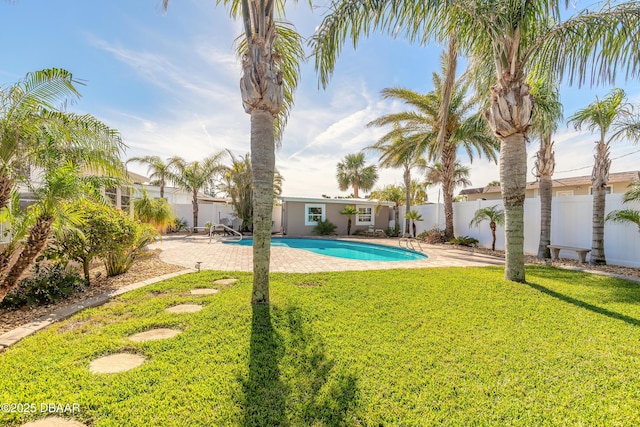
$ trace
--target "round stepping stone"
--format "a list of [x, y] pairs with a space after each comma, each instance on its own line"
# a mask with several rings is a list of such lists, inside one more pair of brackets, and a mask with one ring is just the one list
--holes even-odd
[[19, 427], [86, 427], [86, 425], [77, 421], [58, 417], [48, 417], [46, 418], [24, 424]]
[[166, 312], [175, 313], [194, 313], [199, 311], [203, 308], [201, 305], [193, 304], [180, 304], [182, 305], [178, 305], [165, 309]]
[[117, 353], [111, 355], [99, 358], [92, 361], [89, 368], [90, 372], [95, 373], [115, 373], [127, 371], [140, 366], [146, 359], [145, 357], [137, 354], [125, 353]]
[[232, 284], [238, 281], [238, 279], [234, 278], [229, 278], [227, 279], [219, 279], [214, 281], [213, 284], [228, 285]]
[[136, 342], [143, 342], [153, 340], [164, 339], [168, 339], [174, 337], [183, 331], [173, 329], [165, 328], [159, 328], [157, 329], [153, 329], [130, 336], [129, 339]]
[[219, 289], [207, 288], [202, 288], [200, 289], [193, 289], [190, 291], [192, 295], [210, 295], [215, 294], [219, 292]]

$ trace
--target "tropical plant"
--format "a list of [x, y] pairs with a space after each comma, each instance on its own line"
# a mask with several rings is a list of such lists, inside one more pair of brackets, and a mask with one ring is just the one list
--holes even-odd
[[[293, 100], [293, 94], [297, 85], [300, 65], [306, 58], [304, 51], [302, 38], [289, 23], [283, 22], [285, 0], [278, 1], [246, 0], [221, 0], [217, 3], [230, 4], [230, 13], [233, 18], [241, 18], [244, 31], [238, 51], [242, 56], [242, 76], [240, 84], [240, 90], [245, 111], [251, 116], [251, 148], [253, 187], [255, 196], [253, 202], [253, 280], [252, 303], [269, 303], [269, 272], [273, 201], [272, 192], [274, 185], [275, 155], [275, 145], [276, 139], [280, 140]], [[169, 0], [163, 0], [163, 7], [167, 8]]]
[[354, 206], [350, 205], [347, 205], [340, 213], [341, 215], [345, 215], [348, 219], [347, 224], [347, 235], [351, 235], [350, 234], [352, 223], [352, 217], [357, 214], [358, 214], [358, 210]]
[[[471, 182], [469, 178], [470, 168], [461, 164], [458, 160], [454, 163], [453, 175], [451, 185], [452, 190], [460, 186], [465, 187], [471, 185]], [[445, 179], [445, 174], [443, 165], [440, 163], [436, 163], [433, 165], [426, 168], [426, 181], [428, 186], [432, 186], [442, 184]], [[446, 228], [445, 229], [445, 235], [447, 235]]]
[[150, 156], [134, 157], [127, 160], [127, 163], [132, 162], [136, 162], [148, 165], [147, 173], [151, 179], [150, 184], [155, 186], [159, 186], [160, 198], [164, 198], [164, 193], [165, 187], [170, 176], [171, 165], [170, 161], [165, 162], [158, 156], [148, 155]]
[[555, 167], [555, 159], [551, 137], [563, 115], [563, 107], [559, 100], [558, 86], [553, 82], [543, 79], [530, 81], [531, 91], [536, 101], [537, 108], [534, 109], [532, 132], [538, 135], [540, 143], [536, 158], [533, 172], [538, 181], [541, 207], [540, 224], [540, 234], [537, 257], [541, 259], [550, 258], [551, 231], [552, 205], [552, 177]]
[[381, 202], [385, 201], [395, 203], [394, 208], [395, 234], [398, 235], [400, 230], [399, 213], [399, 208], [404, 201], [405, 192], [403, 187], [396, 185], [389, 185], [375, 190], [370, 194], [369, 199], [373, 199], [378, 201], [378, 205], [375, 207], [379, 207]]
[[[398, 123], [393, 123], [393, 129], [394, 135], [390, 140], [386, 138], [382, 138], [373, 145], [366, 148], [380, 153], [379, 163], [381, 167], [388, 168], [403, 168], [403, 179], [405, 187], [405, 206], [410, 210], [412, 199], [412, 186], [411, 169], [416, 168], [423, 171], [426, 166], [427, 162], [420, 154], [415, 152], [416, 145], [407, 144], [402, 129]], [[405, 226], [405, 232], [409, 234], [409, 219], [407, 219]]]
[[[615, 210], [609, 213], [605, 220], [618, 223], [630, 223], [634, 224], [638, 227], [638, 231], [640, 231], [640, 211], [633, 209], [624, 209], [620, 210]], [[624, 194], [623, 203], [640, 202], [640, 181], [637, 181], [630, 184], [630, 189]]]
[[133, 203], [134, 211], [134, 217], [141, 222], [150, 224], [152, 226], [160, 233], [165, 233], [170, 226], [175, 220], [175, 216], [171, 207], [165, 198], [149, 199], [146, 189], [143, 189], [142, 196], [140, 199], [136, 199]]
[[99, 203], [86, 199], [80, 199], [67, 204], [68, 210], [76, 212], [83, 212], [86, 216], [84, 221], [78, 227], [66, 227], [56, 234], [50, 245], [53, 251], [63, 258], [77, 262], [82, 266], [85, 282], [90, 285], [90, 273], [89, 268], [92, 261], [97, 257], [104, 257], [108, 252], [121, 250], [121, 244], [131, 238], [135, 231], [130, 220], [124, 212], [107, 204]]
[[425, 204], [428, 200], [427, 188], [429, 183], [412, 179], [410, 186], [411, 197], [410, 200], [416, 205], [420, 205]]
[[346, 191], [349, 187], [353, 188], [353, 197], [358, 198], [360, 189], [367, 191], [372, 189], [378, 178], [378, 173], [375, 165], [366, 165], [364, 152], [352, 154], [347, 154], [342, 161], [337, 164], [337, 170], [336, 177], [341, 191]]
[[194, 232], [197, 232], [199, 207], [198, 202], [198, 191], [205, 189], [214, 176], [222, 171], [222, 166], [219, 161], [224, 152], [218, 152], [200, 161], [187, 162], [182, 158], [176, 156], [169, 160], [171, 167], [167, 174], [167, 178], [183, 190], [190, 192], [192, 196], [193, 222]]
[[[225, 166], [222, 170], [222, 179], [218, 189], [231, 198], [231, 203], [238, 218], [242, 220], [240, 228], [243, 231], [250, 231], [253, 227], [253, 206], [252, 201], [254, 196], [253, 185], [252, 165], [249, 152], [242, 157], [237, 157], [228, 151], [228, 153], [231, 158], [231, 165]], [[273, 194], [274, 199], [282, 193], [282, 183], [284, 179], [278, 171], [274, 168]]]
[[[485, 121], [479, 114], [472, 114], [473, 109], [477, 106], [477, 102], [467, 96], [468, 85], [464, 79], [459, 79], [453, 86], [448, 106], [446, 128], [443, 143], [439, 143], [440, 131], [443, 127], [441, 123], [444, 88], [443, 77], [434, 72], [433, 77], [434, 90], [424, 95], [411, 90], [400, 88], [383, 89], [382, 93], [383, 97], [402, 101], [413, 110], [385, 115], [368, 124], [380, 126], [394, 123], [394, 129], [380, 140], [386, 140], [403, 135], [402, 141], [393, 148], [395, 155], [403, 155], [416, 158], [424, 154], [428, 160], [439, 162], [440, 177], [438, 183], [442, 184], [444, 198], [445, 218], [445, 233], [448, 238], [454, 238], [453, 207], [453, 195], [456, 184], [456, 168], [458, 164], [457, 150], [462, 147], [472, 162], [474, 151], [480, 156], [484, 155], [489, 159], [496, 161], [497, 141], [490, 133]], [[447, 61], [443, 61], [442, 75], [447, 76]], [[399, 123], [403, 126], [395, 128]]]
[[68, 209], [63, 201], [78, 198], [92, 190], [86, 184], [79, 176], [79, 171], [77, 167], [70, 163], [48, 172], [43, 178], [43, 186], [33, 189], [34, 195], [37, 201], [34, 205], [29, 206], [26, 212], [21, 213], [27, 217], [23, 220], [15, 221], [21, 225], [11, 237], [17, 242], [24, 238], [24, 243], [10, 243], [9, 246], [16, 250], [12, 253], [3, 252], [0, 257], [0, 301], [5, 297], [6, 293], [16, 285], [21, 275], [34, 261], [40, 252], [45, 248], [55, 222], [58, 227], [67, 226], [78, 226], [84, 219], [84, 213]]
[[484, 221], [489, 221], [489, 225], [491, 230], [492, 236], [492, 250], [495, 251], [496, 235], [496, 226], [505, 224], [505, 213], [503, 209], [498, 209], [498, 205], [492, 205], [494, 206], [478, 209], [476, 211], [473, 218], [470, 222], [469, 226], [477, 226]]
[[328, 219], [326, 220], [318, 220], [316, 225], [314, 226], [313, 231], [315, 234], [320, 235], [330, 235], [334, 233], [337, 227], [336, 225], [332, 223]]
[[418, 211], [414, 210], [409, 210], [405, 215], [406, 219], [411, 221], [411, 222], [413, 237], [417, 236], [416, 224], [414, 223], [417, 221], [423, 221], [423, 219], [421, 215]]
[[118, 243], [118, 247], [113, 250], [108, 251], [104, 257], [104, 263], [108, 277], [110, 277], [125, 273], [129, 270], [135, 260], [149, 243], [155, 241], [158, 236], [158, 232], [154, 228], [147, 224], [141, 224], [126, 218], [131, 223], [126, 225], [128, 229], [131, 225], [134, 233], [128, 233], [124, 235], [125, 239]]
[[453, 239], [449, 242], [456, 245], [472, 247], [475, 247], [479, 241], [475, 238], [468, 236], [458, 236]]
[[614, 89], [601, 100], [597, 99], [586, 107], [574, 113], [568, 120], [578, 131], [585, 125], [590, 132], [599, 132], [599, 138], [596, 142], [594, 166], [592, 172], [593, 206], [592, 243], [590, 264], [607, 264], [604, 249], [604, 232], [606, 189], [608, 183], [610, 164], [609, 152], [611, 143], [626, 137], [636, 142], [640, 139], [640, 118], [634, 115], [632, 105], [627, 102], [625, 92], [620, 89]]
[[567, 73], [570, 81], [613, 82], [617, 71], [625, 69], [628, 76], [639, 74], [640, 51], [629, 41], [640, 37], [640, 4], [633, 2], [614, 4], [603, 2], [600, 11], [581, 10], [572, 16], [563, 11], [558, 1], [546, 2], [541, 1], [521, 2], [458, 0], [453, 1], [427, 0], [419, 2], [402, 0], [393, 3], [352, 0], [340, 0], [332, 3], [312, 41], [320, 83], [327, 85], [345, 41], [349, 38], [355, 47], [360, 39], [377, 30], [423, 43], [432, 38], [442, 40], [454, 34], [458, 49], [471, 55], [475, 61], [492, 64], [494, 84], [479, 89], [488, 92], [486, 117], [493, 132], [500, 141], [500, 172], [506, 221], [505, 232], [505, 279], [520, 282], [525, 282], [524, 257], [524, 225], [523, 220], [527, 167], [526, 143], [534, 109], [533, 97], [526, 82], [536, 63], [546, 65], [538, 72], [557, 77]]

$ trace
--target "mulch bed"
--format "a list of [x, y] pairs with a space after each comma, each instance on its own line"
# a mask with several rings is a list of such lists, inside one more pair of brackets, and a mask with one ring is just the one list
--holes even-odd
[[128, 272], [114, 277], [107, 277], [103, 264], [96, 264], [95, 268], [91, 268], [91, 285], [84, 290], [76, 293], [71, 297], [52, 304], [32, 307], [26, 307], [16, 310], [0, 309], [0, 334], [33, 321], [56, 310], [99, 294], [141, 281], [177, 271], [184, 270], [184, 267], [165, 263], [159, 259], [160, 249], [146, 251], [136, 260]]

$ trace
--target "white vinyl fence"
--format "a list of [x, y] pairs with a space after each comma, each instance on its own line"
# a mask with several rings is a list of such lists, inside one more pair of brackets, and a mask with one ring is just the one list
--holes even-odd
[[[592, 216], [592, 196], [568, 196], [566, 197], [554, 197], [552, 203], [552, 215], [551, 244], [591, 248]], [[605, 253], [608, 264], [636, 267], [640, 267], [640, 233], [636, 225], [605, 222]], [[503, 209], [502, 200], [480, 200], [471, 202], [454, 202], [454, 228], [456, 237], [466, 235], [477, 238], [481, 247], [490, 247], [492, 239], [488, 221], [483, 222], [477, 227], [469, 227], [469, 223], [478, 209], [495, 205]], [[529, 254], [537, 254], [540, 229], [540, 198], [526, 198], [525, 203], [525, 234], [524, 251]], [[418, 233], [437, 227], [443, 229], [445, 225], [443, 205], [432, 204], [412, 207], [420, 213], [424, 220], [416, 223]], [[622, 204], [622, 194], [608, 194], [606, 200], [606, 214], [614, 210], [629, 208], [640, 209], [640, 204]], [[496, 249], [504, 250], [504, 228], [498, 225], [496, 240]], [[577, 259], [577, 254], [569, 251], [561, 251], [561, 257]]]
[[[208, 222], [219, 224], [223, 218], [227, 218], [234, 229], [238, 230], [242, 221], [238, 219], [231, 204], [213, 203], [200, 203], [198, 211], [198, 226], [203, 227]], [[180, 219], [184, 219], [187, 223], [187, 227], [193, 227], [193, 208], [191, 203], [186, 204], [171, 204], [175, 215]], [[273, 213], [273, 222], [272, 232], [278, 232], [281, 228], [281, 223], [282, 211], [281, 206], [274, 206]]]

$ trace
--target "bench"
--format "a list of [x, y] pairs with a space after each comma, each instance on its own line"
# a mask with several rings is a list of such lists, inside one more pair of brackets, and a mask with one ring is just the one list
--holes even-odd
[[553, 260], [557, 260], [559, 256], [560, 250], [570, 250], [575, 251], [578, 255], [579, 259], [581, 263], [586, 263], [586, 256], [592, 249], [581, 248], [568, 246], [556, 245], [548, 245], [547, 247], [551, 250], [552, 258]]

